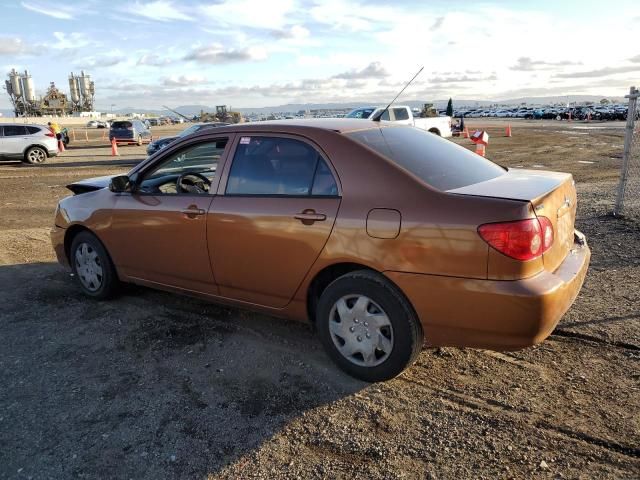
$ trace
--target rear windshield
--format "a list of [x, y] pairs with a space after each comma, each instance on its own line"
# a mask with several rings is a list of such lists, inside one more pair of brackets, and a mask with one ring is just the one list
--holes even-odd
[[393, 161], [422, 180], [431, 187], [443, 191], [459, 188], [492, 179], [506, 173], [503, 168], [476, 154], [447, 140], [442, 139], [433, 134], [414, 127], [388, 127], [363, 130], [347, 133], [348, 136]]
[[117, 121], [112, 123], [111, 128], [115, 129], [124, 128], [130, 128], [132, 127], [132, 123], [128, 121]]

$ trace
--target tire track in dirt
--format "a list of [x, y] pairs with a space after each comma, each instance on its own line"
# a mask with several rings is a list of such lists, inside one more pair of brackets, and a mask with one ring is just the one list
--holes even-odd
[[534, 428], [541, 429], [565, 439], [575, 440], [632, 458], [640, 460], [640, 448], [624, 445], [618, 442], [595, 437], [570, 428], [551, 424], [547, 420], [523, 418], [523, 415], [532, 416], [531, 412], [504, 404], [495, 400], [473, 395], [466, 394], [442, 387], [434, 387], [422, 381], [401, 376], [398, 380], [408, 383], [413, 384], [437, 394], [442, 401], [462, 408], [468, 411], [484, 411], [490, 414], [496, 414], [505, 416], [511, 420], [524, 423]]
[[556, 329], [551, 336], [555, 336], [570, 340], [597, 343], [626, 350], [640, 351], [640, 345], [637, 345], [625, 342], [617, 341], [609, 341], [605, 339], [586, 334], [570, 331], [571, 330]]

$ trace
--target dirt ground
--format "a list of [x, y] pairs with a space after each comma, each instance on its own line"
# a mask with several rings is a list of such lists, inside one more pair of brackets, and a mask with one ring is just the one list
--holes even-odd
[[[363, 384], [341, 373], [327, 358], [309, 326], [141, 288], [129, 288], [115, 301], [97, 302], [84, 299], [65, 271], [55, 263], [48, 236], [56, 201], [69, 193], [63, 186], [76, 179], [125, 172], [144, 157], [144, 148], [120, 146], [120, 157], [114, 158], [100, 131], [92, 131], [89, 143], [79, 138], [65, 154], [36, 168], [12, 162], [0, 166], [0, 478], [364, 478], [369, 479], [414, 478], [451, 479], [474, 478], [640, 478], [640, 221], [608, 217], [614, 200], [622, 150], [623, 126], [619, 123], [513, 122], [513, 138], [503, 138], [504, 122], [477, 119], [468, 125], [487, 127], [491, 137], [486, 156], [504, 165], [567, 171], [574, 175], [579, 193], [577, 227], [586, 234], [594, 255], [583, 291], [551, 337], [540, 346], [509, 354], [469, 349], [425, 349], [415, 366], [398, 378], [383, 384]], [[168, 134], [178, 127], [154, 128], [155, 134]]]

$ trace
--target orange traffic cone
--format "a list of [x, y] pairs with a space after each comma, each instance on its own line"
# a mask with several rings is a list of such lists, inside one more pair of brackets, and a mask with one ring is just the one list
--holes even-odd
[[119, 156], [118, 150], [117, 147], [117, 143], [115, 138], [112, 138], [111, 143], [111, 155], [114, 156]]
[[505, 137], [512, 137], [511, 125], [507, 125], [505, 132]]
[[465, 127], [462, 133], [462, 137], [465, 138], [469, 138], [469, 132], [467, 127]]
[[485, 157], [485, 145], [481, 143], [477, 143], [476, 145], [476, 149], [475, 153], [483, 157]]
[[64, 152], [65, 150], [64, 144], [62, 140], [60, 138], [58, 141], [58, 149], [60, 153]]

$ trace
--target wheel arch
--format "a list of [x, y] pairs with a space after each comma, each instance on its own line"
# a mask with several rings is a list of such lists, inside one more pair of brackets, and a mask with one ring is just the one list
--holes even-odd
[[306, 304], [307, 313], [310, 323], [315, 326], [317, 302], [324, 291], [334, 280], [348, 273], [360, 270], [365, 270], [379, 274], [402, 295], [416, 317], [419, 318], [415, 309], [411, 302], [404, 292], [389, 278], [384, 273], [366, 265], [355, 262], [341, 262], [326, 266], [315, 274], [307, 289]]
[[50, 156], [49, 151], [47, 147], [41, 144], [31, 144], [29, 145], [23, 149], [22, 156], [25, 157], [27, 152], [32, 148], [36, 147], [42, 149], [45, 153], [48, 159]]
[[434, 127], [433, 127], [428, 130], [431, 133], [435, 134], [439, 136], [441, 136], [441, 133], [439, 129]]
[[70, 266], [71, 264], [71, 248], [74, 238], [79, 234], [83, 232], [87, 232], [94, 236], [102, 245], [118, 277], [120, 277], [118, 270], [108, 249], [103, 241], [94, 231], [82, 224], [73, 224], [66, 229], [64, 239], [64, 251]]

